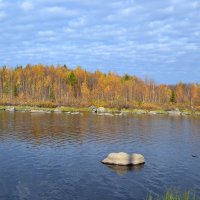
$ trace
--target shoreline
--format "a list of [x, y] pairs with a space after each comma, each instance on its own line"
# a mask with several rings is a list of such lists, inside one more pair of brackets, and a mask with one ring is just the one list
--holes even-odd
[[[180, 111], [179, 109], [175, 110], [168, 111], [163, 109], [157, 110], [134, 109], [125, 109], [109, 108], [105, 108], [105, 112], [98, 112], [95, 114], [100, 115], [108, 115], [112, 116], [117, 115], [125, 115], [129, 114], [146, 115], [160, 115], [179, 116], [200, 116], [200, 112], [199, 111], [185, 110]], [[54, 108], [50, 108], [33, 106], [22, 106], [24, 105], [16, 106], [10, 106], [0, 105], [0, 111], [19, 112], [41, 113], [62, 113], [75, 114], [79, 114], [85, 112], [92, 112], [91, 108], [85, 107], [77, 108], [79, 107], [72, 107], [62, 106]]]

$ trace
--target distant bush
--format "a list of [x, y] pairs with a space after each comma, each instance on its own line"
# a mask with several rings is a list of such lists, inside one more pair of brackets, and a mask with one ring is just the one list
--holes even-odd
[[146, 110], [158, 110], [162, 109], [161, 106], [155, 104], [149, 103], [144, 103], [142, 104], [141, 104], [140, 108]]
[[196, 111], [200, 111], [200, 106], [196, 106], [195, 109]]

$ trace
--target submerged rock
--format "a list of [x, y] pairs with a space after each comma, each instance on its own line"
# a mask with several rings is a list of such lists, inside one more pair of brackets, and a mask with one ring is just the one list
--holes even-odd
[[115, 116], [111, 113], [104, 113], [105, 116]]
[[100, 116], [104, 116], [104, 113], [98, 113], [95, 115]]
[[97, 116], [115, 116], [111, 113], [97, 113]]
[[76, 115], [80, 114], [80, 112], [71, 112], [72, 115]]
[[141, 171], [144, 167], [144, 165], [125, 165], [127, 166], [123, 165], [125, 166], [115, 165], [111, 165], [107, 164], [106, 166], [110, 169], [114, 171], [117, 175], [122, 176], [126, 174], [128, 172], [137, 172]]
[[103, 107], [99, 107], [97, 110], [97, 113], [105, 113], [106, 111], [107, 110]]
[[135, 154], [137, 153], [130, 154], [130, 155], [124, 152], [119, 152], [121, 153], [110, 153], [103, 161], [102, 159], [102, 163], [106, 164], [115, 165], [138, 165], [143, 164], [145, 163], [144, 156], [140, 154]]
[[196, 158], [200, 158], [199, 157], [198, 155], [194, 155], [193, 153], [192, 157]]
[[122, 113], [122, 112], [120, 113], [115, 113], [115, 116], [121, 116], [126, 115]]

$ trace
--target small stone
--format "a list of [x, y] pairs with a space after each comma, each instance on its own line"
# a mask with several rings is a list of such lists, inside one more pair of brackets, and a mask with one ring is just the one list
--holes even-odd
[[42, 110], [31, 110], [28, 112], [33, 113], [46, 113], [46, 111]]
[[155, 115], [158, 114], [154, 111], [150, 111], [149, 114], [151, 115]]
[[57, 108], [56, 109], [55, 108], [53, 112], [61, 113], [63, 111]]
[[180, 116], [181, 114], [181, 113], [178, 109], [174, 109], [176, 110], [168, 111], [169, 116], [170, 115], [175, 116]]
[[96, 107], [92, 105], [92, 106], [89, 107], [89, 108], [93, 113], [97, 112], [97, 108]]

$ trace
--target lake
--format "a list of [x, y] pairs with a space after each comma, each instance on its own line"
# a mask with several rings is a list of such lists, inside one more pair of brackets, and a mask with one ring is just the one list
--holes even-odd
[[[84, 199], [82, 200], [130, 199], [137, 200], [146, 198], [149, 193], [155, 196], [163, 195], [165, 191], [171, 188], [175, 188], [181, 191], [185, 191], [189, 190], [195, 192], [196, 196], [200, 196], [200, 117], [171, 117], [163, 115], [147, 116], [149, 115], [109, 116], [99, 116], [89, 113], [84, 113], [81, 115], [68, 115], [64, 113], [39, 114], [35, 113], [10, 112], [0, 111], [0, 199], [5, 200], [63, 200]], [[118, 152], [124, 151], [128, 153], [140, 153], [144, 155], [146, 161], [145, 165], [136, 167], [130, 167], [108, 166], [99, 162], [111, 152]]]

